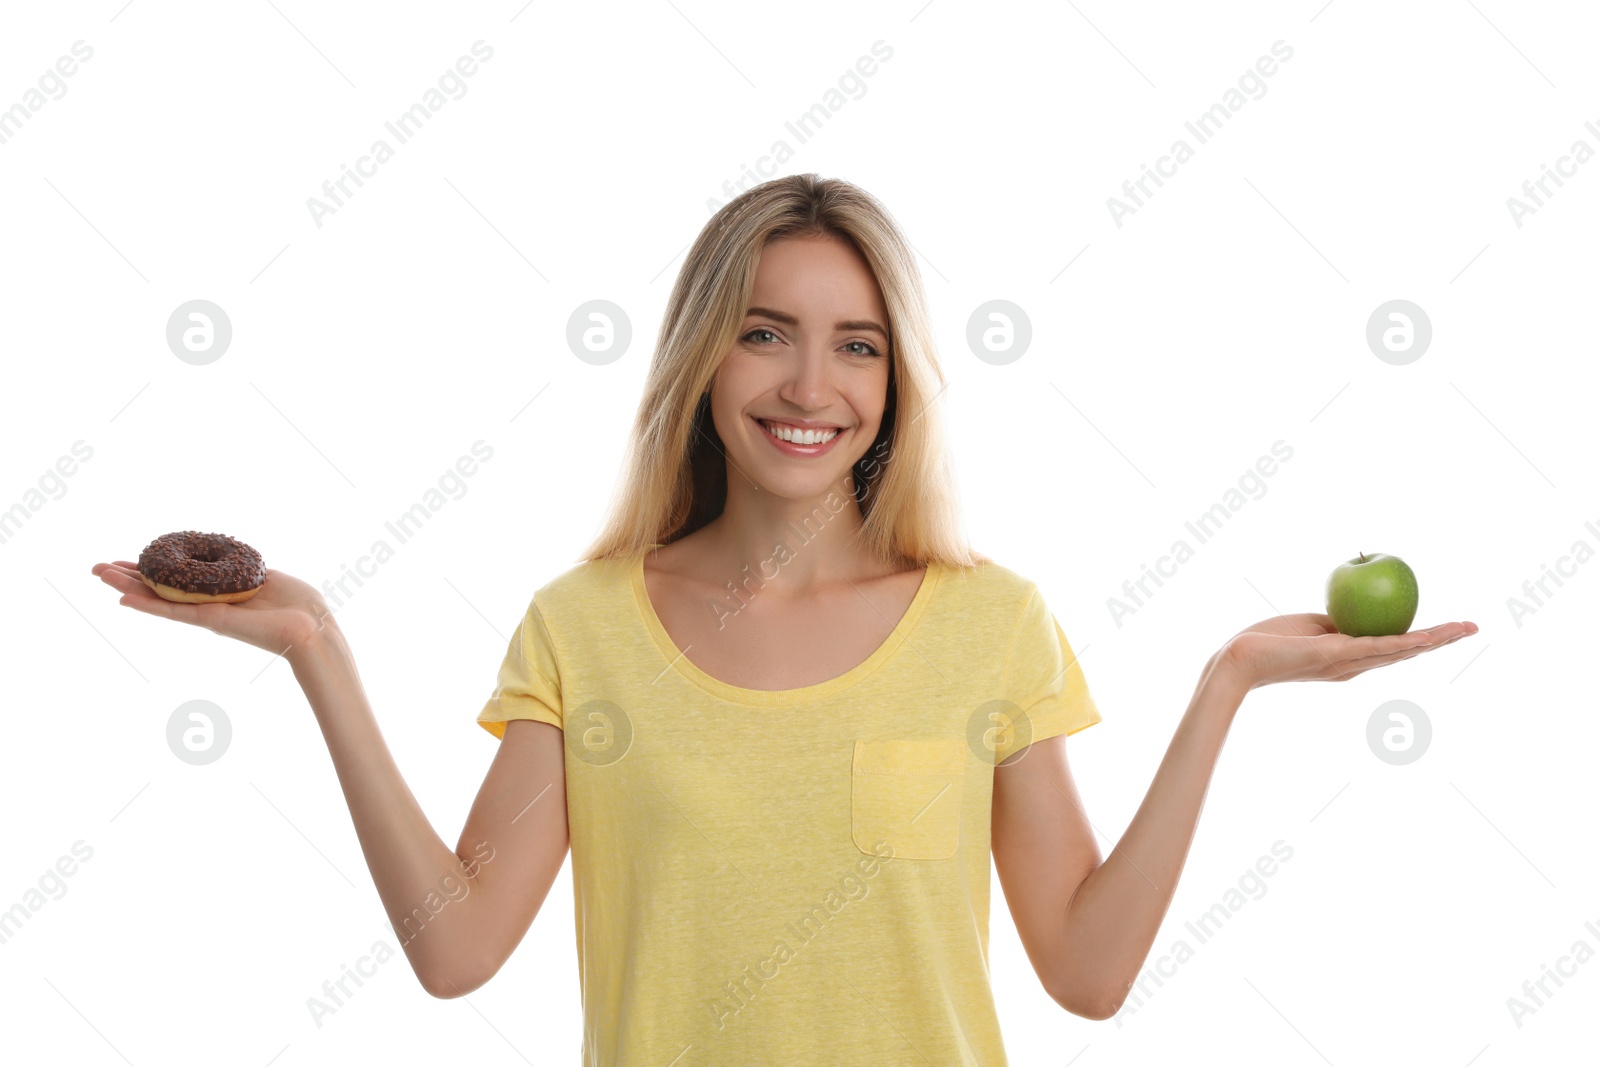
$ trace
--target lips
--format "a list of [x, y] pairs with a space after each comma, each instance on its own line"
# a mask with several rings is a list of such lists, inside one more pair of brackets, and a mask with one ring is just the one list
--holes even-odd
[[773, 424], [796, 430], [824, 431], [829, 430], [843, 430], [842, 426], [835, 424], [797, 422], [786, 420], [756, 417], [756, 421], [765, 424]]
[[843, 428], [835, 426], [817, 426], [813, 427], [799, 426], [789, 423], [757, 419], [757, 423], [762, 427], [766, 435], [776, 440], [784, 440], [779, 435], [780, 431], [798, 435], [808, 435], [823, 438], [809, 442], [793, 441], [784, 442], [802, 448], [814, 448], [823, 447], [830, 444], [842, 434]]
[[807, 444], [788, 441], [781, 438], [764, 424], [762, 420], [753, 418], [762, 430], [762, 436], [781, 452], [794, 456], [817, 457], [830, 452], [842, 438], [845, 429], [835, 426], [831, 435], [825, 440]]

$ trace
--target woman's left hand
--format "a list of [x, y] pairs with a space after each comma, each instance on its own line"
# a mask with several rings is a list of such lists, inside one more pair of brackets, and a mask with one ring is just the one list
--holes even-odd
[[1277, 682], [1316, 680], [1346, 680], [1370, 669], [1410, 658], [1478, 632], [1472, 622], [1451, 622], [1392, 636], [1353, 637], [1338, 633], [1328, 615], [1315, 612], [1271, 617], [1241, 631], [1227, 642], [1218, 656], [1252, 689]]

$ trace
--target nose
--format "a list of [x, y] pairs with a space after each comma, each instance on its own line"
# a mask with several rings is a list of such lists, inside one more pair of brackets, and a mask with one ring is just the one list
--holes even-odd
[[800, 409], [810, 411], [823, 409], [831, 402], [833, 390], [829, 378], [834, 365], [830, 353], [823, 345], [811, 343], [797, 346], [797, 356], [791, 359], [785, 380], [779, 391], [780, 397]]

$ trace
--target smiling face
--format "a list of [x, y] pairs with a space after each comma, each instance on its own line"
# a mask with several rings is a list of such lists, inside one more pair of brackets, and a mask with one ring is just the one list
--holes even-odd
[[[778, 497], [805, 500], [849, 488], [849, 471], [871, 446], [880, 428], [886, 404], [890, 367], [888, 318], [878, 285], [866, 261], [847, 243], [830, 235], [780, 238], [763, 248], [741, 333], [712, 380], [711, 415], [729, 460], [739, 469], [729, 471], [729, 494], [750, 487], [739, 472]], [[792, 442], [780, 441], [768, 426], [794, 438]]]

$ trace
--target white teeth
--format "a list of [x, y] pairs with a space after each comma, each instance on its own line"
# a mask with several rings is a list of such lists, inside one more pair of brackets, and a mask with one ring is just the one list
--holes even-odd
[[833, 438], [839, 431], [835, 429], [823, 431], [801, 430], [768, 422], [762, 422], [763, 426], [776, 437], [787, 442], [805, 445], [811, 445], [825, 443]]

